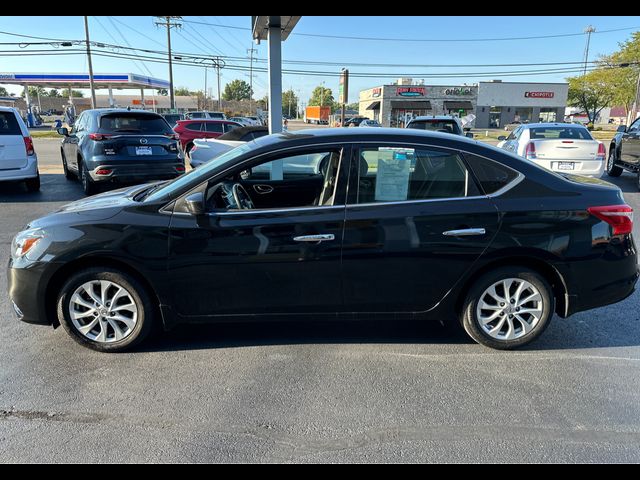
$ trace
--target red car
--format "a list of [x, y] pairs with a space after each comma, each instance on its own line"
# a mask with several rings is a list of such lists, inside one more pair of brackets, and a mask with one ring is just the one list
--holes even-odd
[[193, 139], [210, 138], [216, 138], [225, 133], [243, 125], [232, 121], [209, 119], [194, 119], [192, 120], [179, 120], [174, 128], [175, 133], [177, 134], [181, 145], [185, 153], [189, 153], [193, 145]]

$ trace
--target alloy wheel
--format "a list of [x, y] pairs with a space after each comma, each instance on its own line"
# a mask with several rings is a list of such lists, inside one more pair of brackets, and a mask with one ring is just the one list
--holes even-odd
[[476, 313], [479, 324], [484, 333], [497, 340], [513, 340], [523, 337], [535, 329], [543, 315], [545, 307], [541, 293], [531, 282], [518, 278], [508, 278], [494, 283], [483, 292], [477, 304]]
[[138, 309], [132, 295], [123, 287], [114, 282], [105, 280], [94, 280], [82, 284], [71, 295], [68, 308], [71, 321], [79, 333], [90, 340], [100, 343], [110, 343], [122, 340], [132, 334], [138, 319]]

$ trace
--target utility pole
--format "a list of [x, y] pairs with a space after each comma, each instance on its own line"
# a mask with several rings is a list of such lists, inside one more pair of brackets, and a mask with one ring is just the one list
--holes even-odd
[[88, 21], [88, 16], [84, 16], [84, 20], [86, 41], [86, 48], [88, 61], [89, 77], [91, 96], [91, 108], [94, 109], [96, 108], [96, 98], [94, 84], [93, 73], [91, 52], [90, 47], [90, 43]]
[[217, 80], [218, 100], [218, 111], [222, 111], [221, 97], [220, 80], [220, 62], [218, 58], [216, 63], [217, 75]]
[[183, 17], [179, 16], [161, 16], [157, 18], [161, 18], [164, 21], [155, 22], [157, 26], [165, 26], [167, 30], [167, 37], [169, 68], [170, 96], [170, 107], [173, 113], [175, 111], [175, 101], [173, 79], [172, 63], [171, 44], [171, 37], [170, 33], [172, 28], [179, 28], [183, 25], [178, 21]]
[[250, 74], [249, 72], [250, 80], [250, 110], [252, 115], [253, 113], [253, 108], [252, 104], [253, 98], [253, 74], [252, 70], [253, 62], [253, 53], [258, 51], [252, 47], [246, 51], [250, 53]]
[[324, 79], [321, 83], [321, 105], [319, 106], [323, 106], [324, 94], [324, 86], [325, 82]]
[[204, 89], [203, 110], [207, 111], [207, 68], [205, 65]]
[[289, 94], [288, 111], [288, 116], [291, 117], [291, 108], [293, 92], [291, 85], [290, 87]]
[[584, 66], [583, 75], [586, 75], [587, 71], [588, 57], [589, 53], [590, 39], [592, 33], [596, 31], [594, 27], [590, 25], [583, 32], [587, 34], [587, 41], [585, 50], [584, 61]]

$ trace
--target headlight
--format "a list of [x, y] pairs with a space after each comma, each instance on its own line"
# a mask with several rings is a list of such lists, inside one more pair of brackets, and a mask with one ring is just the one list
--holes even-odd
[[28, 230], [21, 232], [15, 236], [12, 242], [12, 246], [11, 253], [13, 258], [19, 258], [28, 254], [44, 237], [43, 232], [38, 230]]

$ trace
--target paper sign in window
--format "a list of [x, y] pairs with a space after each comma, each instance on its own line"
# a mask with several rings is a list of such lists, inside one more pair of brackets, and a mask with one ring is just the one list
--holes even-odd
[[407, 200], [409, 183], [411, 159], [413, 152], [406, 149], [386, 149], [380, 148], [378, 154], [378, 161], [375, 192], [375, 201], [402, 201]]

